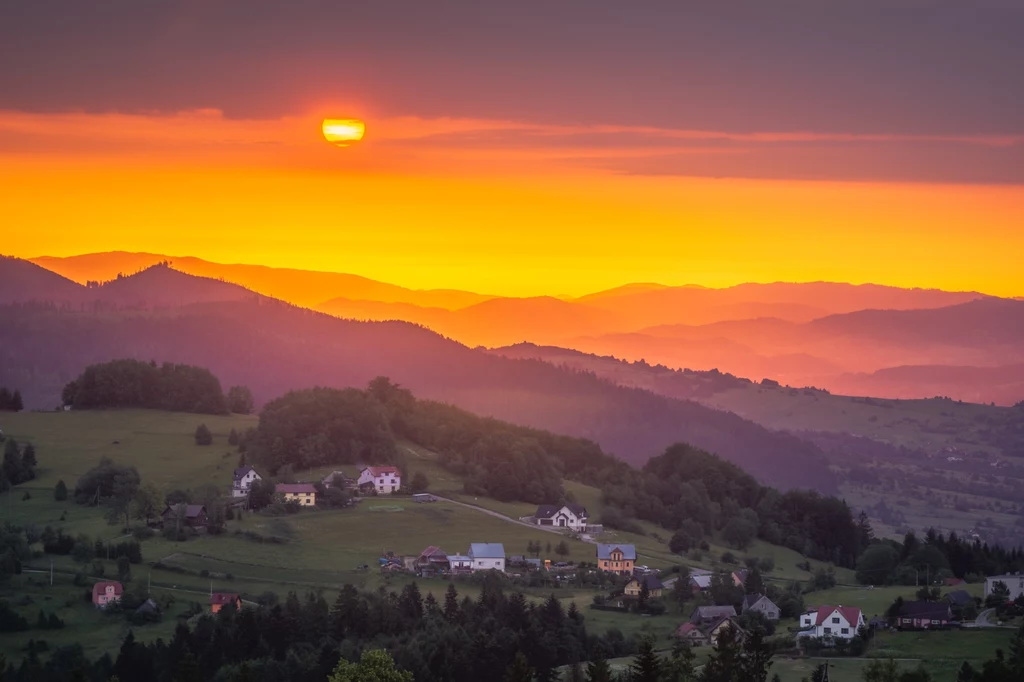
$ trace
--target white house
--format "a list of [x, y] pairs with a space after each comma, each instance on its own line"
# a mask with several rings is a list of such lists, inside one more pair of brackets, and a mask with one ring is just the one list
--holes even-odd
[[800, 637], [851, 639], [856, 636], [859, 628], [866, 623], [861, 609], [854, 607], [832, 606], [822, 606], [800, 615], [800, 630], [796, 636]]
[[448, 555], [447, 558], [451, 572], [458, 572], [471, 571], [472, 567], [473, 561], [470, 557], [462, 555]]
[[371, 466], [362, 469], [358, 480], [358, 486], [361, 487], [371, 483], [378, 494], [388, 494], [399, 491], [401, 483], [401, 478], [399, 470], [395, 467], [391, 466], [386, 466], [382, 467]]
[[567, 504], [562, 506], [550, 505], [540, 505], [534, 515], [534, 521], [537, 525], [546, 526], [564, 527], [577, 532], [585, 532], [588, 516], [584, 506], [576, 504]]
[[245, 497], [248, 493], [252, 484], [256, 481], [263, 479], [251, 466], [244, 466], [236, 469], [234, 472], [232, 491], [232, 497]]
[[984, 595], [986, 598], [991, 595], [994, 588], [997, 582], [1001, 582], [1005, 584], [1009, 591], [1009, 600], [1013, 601], [1024, 594], [1024, 574], [1018, 573], [987, 577], [985, 582]]
[[505, 551], [502, 543], [471, 543], [468, 555], [472, 563], [471, 566], [473, 571], [494, 569], [503, 572], [505, 569]]

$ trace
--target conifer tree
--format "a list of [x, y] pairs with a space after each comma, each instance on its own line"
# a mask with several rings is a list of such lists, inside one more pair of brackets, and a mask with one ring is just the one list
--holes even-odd
[[631, 682], [659, 682], [661, 678], [661, 664], [654, 650], [652, 642], [648, 639], [644, 639], [639, 644], [638, 651], [630, 665], [629, 669]]

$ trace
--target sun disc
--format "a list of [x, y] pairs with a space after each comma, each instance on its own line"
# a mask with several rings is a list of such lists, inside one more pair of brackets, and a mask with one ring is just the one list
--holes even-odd
[[363, 138], [365, 131], [365, 125], [360, 119], [324, 119], [322, 125], [322, 131], [325, 139], [334, 145], [344, 147], [359, 141]]

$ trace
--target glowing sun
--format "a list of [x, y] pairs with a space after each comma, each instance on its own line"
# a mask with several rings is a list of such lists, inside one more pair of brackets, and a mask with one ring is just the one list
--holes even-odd
[[357, 142], [363, 138], [365, 131], [365, 125], [361, 120], [355, 119], [324, 119], [322, 125], [322, 131], [325, 139], [336, 146], [345, 147]]

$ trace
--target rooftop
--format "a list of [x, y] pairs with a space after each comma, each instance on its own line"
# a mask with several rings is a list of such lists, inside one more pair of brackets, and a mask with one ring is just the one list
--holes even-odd
[[473, 543], [470, 545], [469, 556], [475, 559], [484, 558], [505, 558], [505, 551], [502, 543]]
[[631, 544], [597, 544], [597, 559], [611, 559], [612, 552], [617, 549], [622, 552], [624, 560], [636, 560], [636, 553], [635, 546]]
[[281, 483], [275, 485], [275, 492], [280, 493], [291, 494], [316, 493], [317, 491], [314, 485], [309, 483]]

